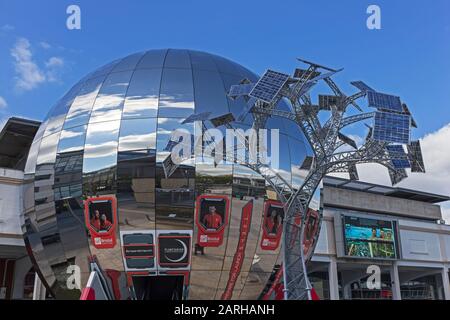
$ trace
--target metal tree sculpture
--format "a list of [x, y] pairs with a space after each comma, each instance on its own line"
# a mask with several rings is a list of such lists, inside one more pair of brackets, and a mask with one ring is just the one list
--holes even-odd
[[[293, 76], [269, 70], [262, 76], [256, 84], [244, 79], [237, 85], [230, 87], [229, 95], [233, 100], [243, 96], [247, 103], [247, 108], [237, 120], [242, 120], [249, 112], [253, 114], [253, 126], [255, 130], [264, 129], [269, 117], [276, 116], [295, 122], [302, 131], [312, 147], [314, 158], [304, 162], [309, 164], [309, 172], [300, 188], [296, 189], [269, 166], [259, 163], [247, 166], [261, 174], [277, 193], [279, 198], [285, 204], [285, 217], [283, 227], [283, 277], [286, 300], [311, 299], [311, 287], [306, 270], [306, 264], [310, 259], [319, 234], [322, 214], [319, 215], [319, 227], [314, 237], [312, 250], [304, 253], [303, 244], [307, 210], [310, 202], [323, 177], [330, 173], [341, 172], [348, 172], [351, 179], [358, 180], [356, 165], [363, 163], [377, 163], [387, 167], [393, 186], [407, 177], [405, 168], [411, 168], [411, 172], [425, 172], [419, 141], [410, 141], [410, 129], [416, 125], [407, 107], [398, 97], [377, 92], [362, 82], [351, 82], [360, 91], [347, 97], [330, 77], [343, 70], [336, 70], [303, 60], [297, 59], [309, 66], [305, 69], [296, 69]], [[352, 139], [340, 132], [343, 128], [365, 120], [373, 120], [373, 126], [369, 127], [369, 132], [363, 145], [358, 147]], [[309, 92], [319, 81], [324, 81], [332, 91], [333, 95], [319, 95], [317, 104], [313, 104]], [[228, 115], [210, 120], [214, 125], [232, 127], [233, 118]], [[369, 107], [374, 107], [376, 111], [364, 113], [356, 101], [364, 97], [368, 97]], [[290, 102], [290, 111], [277, 110], [277, 104], [282, 98]], [[318, 115], [320, 111], [328, 111], [330, 115], [327, 121], [321, 122]], [[355, 115], [345, 116], [349, 106], [355, 107], [360, 113]], [[345, 144], [355, 149], [351, 151], [340, 151]], [[403, 145], [407, 146], [408, 154], [403, 150]]]

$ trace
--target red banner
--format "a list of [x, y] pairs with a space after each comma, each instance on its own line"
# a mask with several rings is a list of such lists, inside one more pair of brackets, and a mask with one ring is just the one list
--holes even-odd
[[85, 219], [86, 227], [89, 229], [91, 241], [93, 246], [98, 249], [103, 249], [114, 248], [116, 244], [117, 214], [117, 202], [115, 196], [102, 196], [98, 197], [93, 197], [87, 198], [84, 202]]
[[198, 228], [197, 243], [200, 247], [218, 247], [222, 245], [224, 236], [225, 229], [228, 223], [229, 207], [229, 200], [227, 196], [219, 195], [201, 195], [197, 198], [196, 205], [196, 223]]
[[227, 300], [231, 299], [236, 282], [238, 278], [244, 261], [245, 256], [245, 252], [249, 231], [250, 233], [251, 222], [253, 207], [253, 201], [250, 201], [242, 208], [241, 221], [239, 239], [237, 247], [230, 270], [229, 277], [225, 290], [221, 298], [223, 300]]

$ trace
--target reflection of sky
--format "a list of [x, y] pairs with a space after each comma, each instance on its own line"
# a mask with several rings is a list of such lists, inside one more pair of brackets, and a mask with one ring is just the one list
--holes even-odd
[[83, 167], [83, 172], [91, 172], [107, 168], [115, 165], [117, 160], [117, 149], [120, 121], [113, 121], [110, 122], [90, 124], [87, 131]]
[[64, 130], [61, 132], [60, 139], [58, 147], [58, 153], [68, 152], [82, 150], [84, 146], [84, 142], [86, 126], [81, 126], [73, 128]]

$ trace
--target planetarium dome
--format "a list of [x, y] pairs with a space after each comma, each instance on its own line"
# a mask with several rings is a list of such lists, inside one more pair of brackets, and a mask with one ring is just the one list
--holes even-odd
[[[182, 128], [194, 135], [195, 124], [186, 120], [189, 116], [209, 113], [209, 119], [232, 113], [236, 120], [247, 105], [244, 99], [231, 100], [227, 95], [229, 88], [244, 79], [256, 82], [259, 77], [239, 64], [213, 54], [191, 50], [163, 49], [136, 53], [108, 64], [91, 73], [76, 84], [53, 107], [42, 124], [31, 146], [25, 171], [26, 182], [24, 201], [23, 231], [27, 249], [40, 278], [51, 295], [58, 299], [79, 299], [82, 289], [87, 285], [93, 264], [99, 267], [112, 299], [257, 299], [265, 287], [276, 265], [281, 263], [280, 247], [282, 210], [273, 191], [263, 177], [245, 166], [237, 164], [210, 164], [192, 159], [172, 168], [168, 175], [167, 157], [172, 131]], [[271, 116], [267, 122], [267, 129], [279, 129], [280, 153], [279, 167], [274, 169], [295, 187], [300, 185], [307, 173], [301, 166], [306, 156], [313, 154], [302, 133], [294, 123]], [[243, 121], [232, 123], [235, 128], [249, 129], [253, 121], [249, 113]], [[283, 102], [278, 108], [287, 108]], [[212, 124], [205, 121], [206, 128]]]

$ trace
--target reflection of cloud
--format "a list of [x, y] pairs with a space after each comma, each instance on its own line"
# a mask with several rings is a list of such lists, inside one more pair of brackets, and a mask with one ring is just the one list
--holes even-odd
[[61, 132], [60, 140], [65, 139], [73, 138], [81, 136], [85, 135], [84, 134], [84, 132], [78, 131], [71, 131], [70, 129], [66, 129]]
[[[409, 173], [409, 177], [403, 181], [398, 186], [400, 187], [414, 189], [437, 194], [450, 195], [450, 184], [448, 181], [450, 174], [450, 153], [449, 149], [445, 147], [450, 139], [450, 123], [437, 131], [426, 135], [421, 141], [423, 156], [426, 170], [426, 174], [414, 173]], [[383, 185], [391, 185], [387, 169], [382, 166], [373, 164], [358, 165], [360, 180]], [[443, 205], [443, 215], [447, 222], [450, 223], [450, 203]]]
[[148, 148], [155, 148], [156, 134], [156, 132], [152, 132], [154, 133], [129, 135], [121, 137], [119, 141], [119, 149], [123, 151], [126, 150], [132, 150]]
[[110, 141], [100, 144], [86, 144], [85, 147], [85, 151], [84, 158], [87, 159], [92, 159], [96, 158], [103, 157], [113, 156], [117, 154], [117, 143], [114, 141]]
[[6, 108], [8, 104], [7, 103], [5, 99], [1, 96], [0, 97], [0, 110]]

